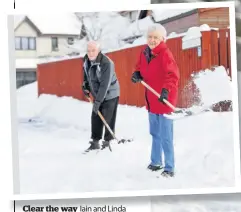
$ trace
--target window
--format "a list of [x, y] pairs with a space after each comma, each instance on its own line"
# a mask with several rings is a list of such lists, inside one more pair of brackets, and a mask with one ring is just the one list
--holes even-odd
[[29, 49], [31, 50], [35, 50], [36, 48], [36, 42], [35, 38], [29, 38]]
[[56, 37], [52, 37], [52, 51], [58, 51], [58, 38]]
[[67, 41], [69, 45], [72, 45], [74, 42], [74, 38], [72, 37], [68, 37], [68, 41]]
[[20, 39], [23, 39], [21, 41], [23, 51], [24, 50], [28, 50], [28, 38], [24, 37]]
[[36, 74], [36, 70], [34, 69], [18, 69], [16, 73], [16, 83], [17, 88], [21, 88], [20, 87], [31, 83], [36, 81], [37, 79]]
[[18, 50], [36, 50], [36, 38], [34, 37], [15, 37], [15, 49]]
[[17, 37], [15, 39], [15, 48], [16, 50], [20, 50], [21, 48], [21, 38]]

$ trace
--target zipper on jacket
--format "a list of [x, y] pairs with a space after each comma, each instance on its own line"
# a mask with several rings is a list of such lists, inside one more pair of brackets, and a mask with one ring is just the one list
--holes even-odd
[[94, 94], [95, 97], [97, 95], [94, 90], [91, 80], [89, 73], [92, 67], [96, 65], [99, 65], [97, 64], [92, 64], [88, 70], [87, 72], [87, 76], [89, 80], [91, 89]]
[[147, 101], [148, 112], [150, 112], [150, 106], [147, 96], [147, 89], [145, 87], [145, 93], [146, 103]]
[[[145, 96], [147, 104], [148, 110], [150, 113], [150, 104], [148, 100], [147, 93], [147, 89], [145, 89]], [[148, 69], [149, 65], [151, 62], [155, 57], [151, 58], [153, 57], [151, 55], [150, 61], [147, 61], [148, 65], [147, 67], [147, 71], [148, 73]]]
[[[147, 93], [147, 88], [145, 88], [145, 96], [148, 108], [148, 112], [150, 112], [150, 104], [148, 100]], [[148, 72], [149, 61], [148, 63], [147, 70], [146, 71]]]

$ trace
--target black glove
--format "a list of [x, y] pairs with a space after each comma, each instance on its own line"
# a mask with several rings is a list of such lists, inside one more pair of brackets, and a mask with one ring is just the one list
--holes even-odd
[[96, 101], [95, 101], [93, 105], [93, 111], [96, 115], [97, 114], [100, 106], [100, 102]]
[[133, 83], [136, 83], [142, 81], [143, 79], [140, 73], [140, 71], [136, 71], [132, 74], [132, 78], [131, 79]]
[[84, 81], [82, 86], [82, 90], [84, 94], [86, 97], [90, 97], [90, 88], [88, 82]]
[[168, 93], [169, 93], [167, 89], [163, 88], [161, 92], [161, 94], [159, 100], [161, 102], [165, 104], [164, 100], [163, 102], [164, 98], [166, 101], [168, 98]]

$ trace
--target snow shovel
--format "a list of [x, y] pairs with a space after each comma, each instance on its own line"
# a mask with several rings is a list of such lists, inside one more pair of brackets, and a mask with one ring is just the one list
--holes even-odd
[[[193, 115], [193, 112], [192, 111], [188, 111], [184, 109], [178, 109], [174, 106], [168, 101], [164, 99], [163, 101], [173, 110], [174, 110], [174, 113], [179, 114], [177, 113], [181, 113], [185, 116], [189, 116]], [[156, 91], [153, 88], [143, 81], [141, 81], [142, 84], [154, 94], [159, 98], [160, 98], [160, 94]]]
[[[98, 113], [98, 114], [101, 119], [106, 127], [109, 131], [113, 137], [118, 143], [118, 144], [123, 143], [126, 141], [126, 140], [124, 139], [118, 140], [108, 124], [101, 113], [100, 112], [99, 110]], [[93, 104], [93, 102], [90, 97], [87, 97], [89, 101]], [[109, 143], [108, 147], [109, 145], [109, 150], [112, 151], [112, 149], [110, 145], [110, 143]], [[130, 141], [131, 140], [127, 140], [129, 143]]]

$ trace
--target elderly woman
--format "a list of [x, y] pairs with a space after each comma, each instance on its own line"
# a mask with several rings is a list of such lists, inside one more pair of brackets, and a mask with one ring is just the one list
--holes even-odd
[[[179, 70], [172, 54], [165, 43], [167, 34], [165, 28], [159, 24], [154, 24], [148, 28], [147, 45], [141, 52], [136, 66], [136, 70], [132, 75], [132, 82], [136, 83], [143, 80], [150, 86], [161, 94], [159, 99], [150, 91], [146, 89], [145, 93], [146, 105], [147, 111], [148, 109], [150, 133], [152, 137], [151, 162], [147, 168], [153, 171], [162, 170], [162, 176], [169, 177], [174, 177], [174, 170], [175, 166], [174, 161], [173, 128], [173, 121], [165, 117], [164, 115], [174, 111], [162, 100], [167, 100], [175, 106], [177, 101], [179, 74]], [[164, 153], [164, 162], [162, 159], [162, 153]]]

